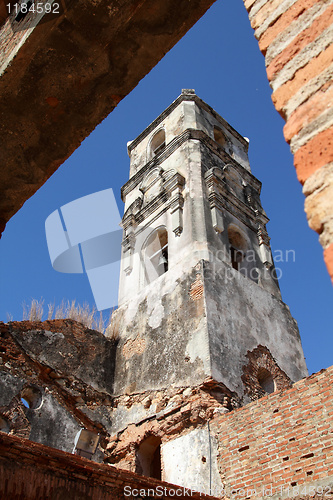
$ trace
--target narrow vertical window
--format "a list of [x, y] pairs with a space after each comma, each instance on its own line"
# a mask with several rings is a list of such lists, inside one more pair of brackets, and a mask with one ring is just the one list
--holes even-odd
[[230, 254], [231, 264], [233, 268], [239, 271], [240, 269], [240, 265], [243, 260], [245, 256], [246, 243], [244, 238], [238, 230], [233, 226], [228, 226], [228, 234]]
[[232, 246], [230, 246], [230, 254], [232, 267], [238, 271], [239, 271], [241, 261], [243, 260], [244, 255], [242, 251]]
[[166, 228], [162, 227], [153, 231], [147, 240], [144, 251], [144, 265], [145, 281], [147, 285], [163, 274], [168, 271], [168, 237]]
[[219, 127], [214, 126], [214, 139], [220, 146], [224, 146], [226, 143], [226, 139], [222, 131]]
[[164, 129], [161, 129], [154, 135], [151, 141], [150, 146], [150, 157], [152, 158], [158, 154], [164, 149], [165, 145], [165, 133]]

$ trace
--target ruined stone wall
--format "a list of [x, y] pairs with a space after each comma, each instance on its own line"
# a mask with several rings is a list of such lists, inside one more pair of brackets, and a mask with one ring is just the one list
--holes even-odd
[[235, 499], [270, 496], [277, 497], [312, 497], [316, 494], [323, 499], [333, 498], [333, 476], [332, 472], [333, 456], [332, 438], [333, 434], [333, 366], [296, 383], [291, 389], [271, 394], [246, 406], [215, 418], [211, 423], [211, 429], [218, 442], [218, 464], [226, 495]]
[[332, 75], [333, 71], [332, 60], [333, 56], [332, 33], [333, 6], [331, 0], [243, 0], [261, 50], [265, 56], [268, 79], [273, 90], [272, 99], [277, 110], [286, 121], [284, 132], [285, 138], [290, 145], [298, 178], [303, 186], [303, 191], [306, 197], [305, 207], [310, 227], [319, 233], [321, 243], [324, 249], [324, 257], [329, 272], [333, 280], [333, 121], [332, 104], [333, 98]]
[[42, 500], [46, 498], [50, 500], [62, 500], [71, 498], [89, 500], [118, 500], [138, 498], [156, 498], [148, 495], [158, 491], [160, 500], [175, 497], [181, 500], [188, 498], [195, 500], [215, 500], [212, 497], [182, 489], [178, 486], [159, 481], [151, 478], [145, 478], [133, 473], [117, 469], [112, 466], [97, 464], [86, 459], [19, 438], [0, 433], [0, 498], [7, 499]]
[[[333, 430], [333, 367], [299, 381], [290, 388], [286, 384], [270, 395], [257, 394], [257, 400], [238, 409], [230, 394], [211, 380], [207, 380], [202, 386], [173, 393], [165, 391], [164, 395], [156, 393], [146, 394], [144, 404], [154, 406], [154, 401], [160, 400], [157, 411], [144, 419], [131, 423], [111, 437], [106, 452], [106, 461], [124, 469], [137, 472], [137, 455], [141, 445], [150, 435], [161, 439], [162, 477], [168, 481], [209, 493], [209, 477], [212, 478], [211, 488], [212, 494], [234, 500], [271, 497], [275, 500], [285, 498], [320, 498], [324, 500], [333, 498], [333, 476], [332, 472], [333, 452], [332, 440]], [[128, 404], [128, 413], [140, 404], [138, 396], [118, 399], [119, 406]], [[249, 379], [247, 384], [252, 385], [252, 393], [257, 392], [257, 384]], [[259, 351], [252, 360], [253, 369], [258, 359]]]
[[[290, 388], [290, 381], [276, 365], [267, 348], [260, 346], [247, 354], [248, 364], [244, 367], [242, 380], [253, 402], [240, 408], [237, 398], [222, 384], [208, 377], [199, 385], [190, 387], [170, 386], [162, 390], [147, 390], [141, 393], [114, 395], [112, 391], [115, 354], [115, 345], [101, 334], [85, 328], [72, 320], [55, 320], [45, 322], [0, 324], [0, 452], [0, 498], [13, 498], [16, 494], [26, 498], [63, 498], [61, 494], [77, 491], [75, 498], [120, 498], [125, 484], [157, 486], [161, 483], [153, 479], [144, 479], [133, 473], [141, 473], [138, 460], [142, 444], [151, 439], [159, 440], [161, 453], [161, 477], [169, 482], [229, 499], [273, 497], [333, 499], [333, 448], [332, 444], [333, 426], [333, 367], [301, 380]], [[81, 426], [101, 435], [101, 449], [92, 459], [117, 465], [117, 470], [65, 453], [72, 452], [75, 434]], [[264, 368], [272, 372], [278, 390], [263, 397], [264, 392], [258, 381], [258, 370]], [[30, 388], [38, 389], [42, 400], [27, 409], [19, 398], [30, 396], [24, 391]], [[54, 487], [53, 496], [48, 496], [50, 484]], [[91, 369], [95, 375], [91, 380]], [[36, 494], [37, 484], [41, 488]]]
[[105, 338], [101, 333], [91, 330], [72, 320], [54, 320], [42, 322], [12, 322], [8, 324], [0, 323], [0, 430], [4, 432], [68, 452], [72, 452], [76, 435], [82, 427], [100, 436], [100, 446], [92, 459], [98, 461], [103, 461], [103, 450], [106, 445], [105, 439], [109, 436], [108, 430], [111, 426], [112, 394], [115, 352], [116, 343]]

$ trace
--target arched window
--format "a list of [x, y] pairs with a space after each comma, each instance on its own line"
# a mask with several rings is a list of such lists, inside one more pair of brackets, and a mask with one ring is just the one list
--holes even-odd
[[219, 127], [214, 126], [214, 139], [220, 146], [224, 146], [226, 144], [226, 140], [225, 136], [222, 131]]
[[160, 129], [153, 137], [150, 143], [150, 158], [152, 158], [159, 153], [160, 153], [165, 146], [165, 133], [164, 129]]
[[168, 237], [166, 227], [160, 227], [152, 232], [146, 241], [144, 248], [144, 265], [145, 283], [149, 284], [168, 270]]
[[155, 478], [161, 480], [161, 438], [152, 435], [143, 441], [139, 447], [136, 456], [136, 472], [145, 476]]
[[232, 225], [228, 227], [228, 234], [231, 264], [234, 269], [239, 270], [240, 268], [240, 264], [243, 260], [245, 256], [247, 246], [246, 241], [240, 230]]
[[275, 383], [272, 375], [267, 369], [263, 368], [261, 368], [258, 373], [258, 379], [259, 383], [262, 388], [267, 394], [272, 394], [275, 390]]
[[21, 401], [26, 408], [34, 409], [38, 409], [41, 406], [42, 402], [42, 394], [39, 388], [35, 386], [28, 386], [21, 391]]

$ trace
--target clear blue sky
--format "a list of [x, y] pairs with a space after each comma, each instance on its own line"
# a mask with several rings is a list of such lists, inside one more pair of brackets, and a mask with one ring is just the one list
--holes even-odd
[[22, 319], [22, 302], [41, 297], [47, 302], [60, 303], [62, 299], [94, 303], [87, 276], [56, 273], [51, 266], [45, 239], [44, 224], [47, 216], [62, 205], [85, 195], [110, 187], [114, 189], [121, 214], [124, 208], [120, 199], [120, 187], [128, 180], [129, 164], [126, 148], [127, 141], [132, 140], [180, 94], [182, 88], [192, 88], [239, 132], [250, 139], [249, 151], [252, 173], [263, 183], [262, 203], [271, 221], [268, 226], [273, 252], [295, 250], [296, 260], [276, 263], [283, 273], [280, 283], [283, 299], [289, 306], [299, 326], [308, 367], [310, 373], [332, 365], [332, 288], [322, 257], [322, 251], [316, 234], [308, 228], [303, 208], [304, 198], [294, 170], [292, 156], [282, 134], [283, 122], [271, 102], [271, 91], [266, 78], [264, 58], [259, 51], [242, 0], [218, 0], [206, 14], [115, 110], [82, 144], [79, 148], [9, 222], [0, 243], [0, 320], [6, 321], [8, 312], [16, 319]]

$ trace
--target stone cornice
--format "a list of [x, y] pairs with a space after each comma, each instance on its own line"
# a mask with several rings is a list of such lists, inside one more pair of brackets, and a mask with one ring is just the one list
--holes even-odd
[[172, 176], [167, 178], [164, 182], [162, 189], [157, 196], [154, 197], [150, 202], [143, 206], [141, 200], [136, 200], [126, 212], [122, 220], [122, 227], [127, 231], [130, 226], [139, 226], [144, 221], [150, 218], [153, 213], [156, 212], [155, 217], [168, 210], [171, 209], [171, 213], [183, 208], [184, 203], [184, 199], [181, 192], [185, 184], [185, 180], [183, 176], [176, 171]]
[[[221, 171], [216, 167], [206, 172], [205, 176], [206, 182], [208, 187], [211, 192], [209, 196], [210, 200], [225, 200], [235, 207], [253, 221], [257, 220], [259, 219], [263, 224], [267, 224], [269, 221], [269, 219], [264, 212], [261, 206], [257, 208], [255, 208], [244, 202], [229, 190], [228, 191], [227, 186], [223, 177], [223, 171]], [[214, 171], [214, 169], [218, 170], [218, 177]], [[213, 193], [213, 197], [211, 196]]]
[[256, 208], [244, 202], [227, 188], [227, 183], [223, 171], [216, 167], [214, 167], [206, 172], [205, 177], [206, 184], [209, 190], [209, 201], [211, 209], [216, 208], [221, 211], [226, 210], [241, 221], [244, 224], [252, 230], [258, 233], [258, 230], [262, 235], [262, 239], [267, 241], [268, 236], [264, 226], [269, 220], [260, 205]]
[[261, 183], [253, 174], [243, 167], [227, 153], [212, 139], [203, 131], [195, 129], [187, 129], [172, 140], [161, 152], [148, 162], [133, 176], [125, 183], [121, 190], [121, 196], [123, 201], [125, 201], [125, 197], [139, 184], [141, 183], [144, 176], [151, 168], [159, 165], [183, 144], [188, 140], [194, 139], [199, 141], [209, 149], [226, 164], [231, 164], [236, 169], [247, 184], [250, 184], [260, 195]]
[[225, 198], [220, 195], [216, 193], [209, 193], [209, 200], [211, 208], [216, 207], [221, 211], [226, 210], [238, 219], [245, 225], [255, 232], [257, 231], [257, 228], [255, 214], [249, 209], [243, 211], [238, 205], [233, 203], [233, 201], [228, 198]]
[[245, 182], [253, 187], [260, 195], [262, 184], [251, 172], [241, 165], [234, 159], [215, 141], [202, 131], [198, 131], [201, 135], [199, 139], [202, 143], [212, 151], [212, 153], [219, 157], [225, 164], [225, 165], [229, 164], [233, 166], [238, 172], [242, 178]]
[[123, 201], [125, 201], [125, 197], [139, 184], [141, 183], [145, 175], [151, 168], [159, 165], [166, 159], [185, 142], [190, 139], [196, 139], [194, 132], [196, 133], [197, 131], [193, 129], [186, 129], [183, 133], [176, 137], [158, 154], [151, 160], [147, 163], [133, 176], [127, 181], [121, 189], [121, 196]]

